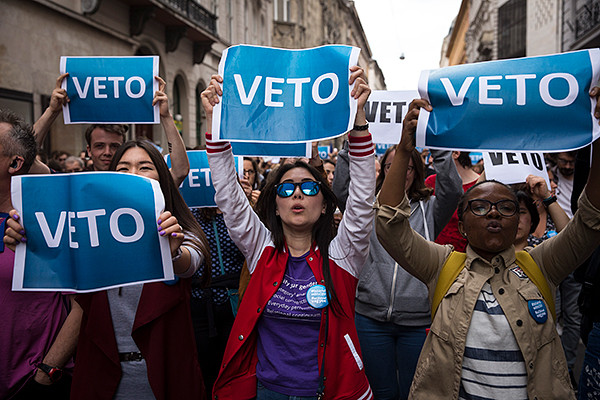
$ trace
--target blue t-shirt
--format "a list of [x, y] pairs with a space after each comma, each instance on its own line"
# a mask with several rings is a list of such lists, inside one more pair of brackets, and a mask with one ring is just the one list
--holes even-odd
[[308, 253], [298, 257], [289, 257], [282, 283], [267, 305], [257, 324], [258, 339], [257, 344], [257, 353], [258, 361], [256, 369], [257, 378], [266, 388], [281, 394], [292, 396], [315, 396], [318, 389], [319, 379], [318, 356], [318, 343], [320, 327], [321, 311], [309, 305], [306, 298], [307, 289], [317, 284], [316, 280], [306, 260]]

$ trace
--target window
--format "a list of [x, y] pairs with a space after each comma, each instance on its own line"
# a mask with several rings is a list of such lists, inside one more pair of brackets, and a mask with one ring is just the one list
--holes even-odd
[[275, 0], [274, 3], [274, 10], [275, 18], [273, 18], [277, 21], [289, 22], [290, 20], [290, 14], [289, 10], [290, 0]]
[[25, 120], [28, 124], [33, 124], [33, 96], [30, 94], [12, 90], [4, 89], [0, 89], [0, 109], [7, 109], [12, 111]]
[[509, 58], [522, 57], [526, 55], [526, 34], [527, 14], [526, 12], [527, 4], [526, 0], [510, 0], [498, 9], [498, 59], [504, 59]]

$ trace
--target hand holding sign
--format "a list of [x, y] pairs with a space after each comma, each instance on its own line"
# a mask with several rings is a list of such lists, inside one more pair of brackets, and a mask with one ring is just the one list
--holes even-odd
[[402, 136], [397, 150], [402, 150], [408, 153], [412, 152], [415, 147], [415, 135], [421, 107], [427, 111], [431, 112], [432, 108], [428, 101], [424, 99], [414, 99], [409, 106], [409, 110], [404, 118], [402, 130]]
[[547, 183], [545, 179], [539, 176], [529, 175], [526, 179], [526, 183], [529, 190], [535, 200], [543, 200], [551, 196], [551, 192], [547, 185]]
[[62, 107], [67, 105], [70, 101], [66, 90], [62, 88], [63, 80], [69, 76], [69, 73], [62, 73], [57, 79], [55, 88], [52, 93], [50, 102], [49, 107], [53, 113], [57, 114], [62, 111]]
[[25, 232], [22, 226], [19, 221], [20, 218], [16, 210], [12, 209], [9, 214], [10, 218], [7, 219], [6, 224], [7, 226], [3, 240], [6, 246], [7, 247], [14, 252], [16, 250], [16, 246], [20, 243], [25, 243], [27, 240], [25, 236]]

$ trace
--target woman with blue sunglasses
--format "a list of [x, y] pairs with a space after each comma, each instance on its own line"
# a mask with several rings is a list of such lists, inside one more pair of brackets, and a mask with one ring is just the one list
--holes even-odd
[[[355, 129], [349, 133], [351, 182], [347, 210], [335, 236], [334, 219], [336, 199], [323, 174], [302, 160], [283, 165], [270, 173], [256, 205], [255, 213], [237, 182], [231, 147], [228, 142], [212, 142], [210, 131], [207, 135], [207, 150], [216, 194], [215, 199], [224, 216], [232, 238], [246, 258], [252, 276], [241, 303], [226, 349], [220, 372], [213, 390], [214, 399], [318, 399], [372, 399], [372, 393], [364, 371], [354, 320], [354, 299], [359, 273], [368, 253], [369, 237], [372, 227], [375, 174], [373, 147], [363, 107], [370, 93], [362, 68], [352, 67], [349, 84], [354, 85], [351, 95], [358, 100]], [[210, 128], [213, 106], [220, 101], [222, 77], [214, 75], [210, 85], [201, 95]]]

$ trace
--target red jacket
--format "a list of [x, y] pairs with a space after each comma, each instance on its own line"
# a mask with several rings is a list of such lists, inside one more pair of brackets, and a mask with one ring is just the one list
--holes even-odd
[[[168, 399], [202, 399], [206, 397], [200, 368], [197, 358], [197, 353], [190, 313], [190, 281], [181, 279], [174, 285], [167, 285], [161, 282], [145, 284], [142, 291], [133, 327], [132, 336], [147, 364], [149, 382], [157, 400]], [[121, 377], [121, 370], [108, 299], [106, 291], [78, 295], [77, 300], [84, 312], [80, 332], [71, 392], [71, 399], [113, 399]]]
[[[335, 290], [341, 306], [341, 312], [323, 311], [318, 344], [318, 360], [319, 370], [325, 353], [324, 375], [325, 379], [324, 398], [330, 400], [369, 400], [373, 396], [364, 371], [354, 319], [354, 308], [356, 288], [361, 269], [368, 255], [369, 241], [374, 216], [373, 207], [375, 174], [374, 170], [373, 149], [370, 137], [360, 138], [350, 137], [350, 167], [351, 179], [346, 212], [339, 226], [337, 235], [329, 245], [330, 268]], [[274, 248], [270, 233], [255, 214], [237, 181], [235, 168], [229, 144], [225, 142], [212, 142], [207, 135], [207, 149], [213, 184], [216, 191], [215, 199], [224, 216], [231, 237], [245, 257], [252, 276], [243, 298], [228, 341], [219, 374], [213, 389], [213, 399], [218, 400], [232, 399], [237, 400], [251, 399], [256, 396], [257, 383], [256, 374], [257, 355], [256, 351], [257, 337], [256, 324], [269, 300], [277, 290], [283, 278], [289, 254]], [[311, 249], [307, 261], [318, 283], [323, 283], [322, 262], [319, 250]], [[325, 347], [325, 312], [330, 312], [327, 340]]]

